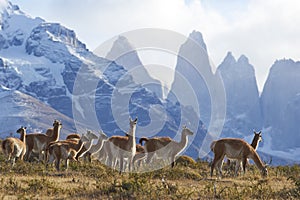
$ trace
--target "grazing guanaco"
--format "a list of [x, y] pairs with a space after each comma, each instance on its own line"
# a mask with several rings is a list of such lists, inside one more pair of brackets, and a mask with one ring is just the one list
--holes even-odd
[[[258, 132], [254, 131], [252, 132], [254, 132], [254, 136], [252, 142], [251, 141], [251, 145], [256, 151], [258, 147], [259, 146], [259, 142], [263, 141], [262, 140], [262, 138], [261, 131]], [[227, 158], [227, 167], [228, 169], [226, 170], [230, 171], [233, 167], [235, 168], [234, 173], [235, 176], [237, 176], [237, 174], [240, 168], [240, 163], [234, 162], [235, 163], [231, 163], [230, 159]], [[233, 166], [232, 168], [232, 164], [236, 165], [235, 166], [235, 167]], [[248, 161], [246, 164], [247, 165]]]
[[238, 164], [242, 163], [243, 172], [245, 173], [245, 168], [247, 161], [248, 158], [253, 160], [256, 165], [261, 172], [262, 176], [266, 176], [268, 173], [267, 168], [262, 162], [259, 156], [253, 147], [243, 140], [234, 138], [224, 138], [226, 139], [222, 139], [215, 141], [214, 140], [211, 144], [211, 149], [214, 153], [214, 157], [213, 161], [211, 165], [211, 176], [213, 175], [213, 171], [215, 167], [220, 175], [218, 176], [222, 176], [222, 168], [223, 160], [225, 156], [230, 159], [234, 159], [238, 160]]

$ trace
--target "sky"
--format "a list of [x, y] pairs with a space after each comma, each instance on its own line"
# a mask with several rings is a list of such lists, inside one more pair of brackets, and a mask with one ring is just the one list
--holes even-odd
[[20, 9], [33, 17], [40, 17], [50, 22], [58, 22], [67, 27], [74, 30], [81, 41], [85, 43], [90, 50], [94, 50], [98, 45], [111, 38], [122, 33], [140, 28], [160, 28], [172, 30], [187, 36], [194, 30], [200, 31], [203, 35], [211, 61], [217, 66], [221, 63], [228, 51], [232, 52], [236, 59], [242, 55], [246, 55], [255, 69], [259, 90], [261, 91], [268, 74], [270, 68], [277, 59], [290, 58], [296, 61], [300, 61], [300, 1], [296, 0], [179, 0], [149, 0], [145, 1], [137, 0], [28, 0], [11, 0], [12, 3], [19, 5]]

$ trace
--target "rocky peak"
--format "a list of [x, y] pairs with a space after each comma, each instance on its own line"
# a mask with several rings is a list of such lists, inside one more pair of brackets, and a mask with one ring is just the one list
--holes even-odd
[[245, 65], [249, 64], [249, 60], [245, 55], [241, 55], [237, 62], [241, 64], [245, 64]]
[[19, 8], [17, 5], [14, 5], [10, 2], [6, 0], [1, 0], [0, 5], [0, 20], [1, 30], [3, 30], [9, 27], [9, 25], [7, 21], [10, 15], [16, 14], [17, 15], [24, 15], [24, 14]]
[[207, 48], [203, 38], [203, 36], [201, 32], [194, 30], [193, 31], [193, 32], [189, 34], [189, 38], [193, 40], [199, 44], [206, 52], [207, 50]]

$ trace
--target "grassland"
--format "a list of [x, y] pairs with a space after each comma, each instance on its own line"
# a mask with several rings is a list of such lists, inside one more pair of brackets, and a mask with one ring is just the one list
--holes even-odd
[[269, 168], [269, 176], [263, 180], [255, 166], [249, 166], [246, 174], [238, 177], [226, 176], [220, 180], [209, 178], [209, 163], [200, 161], [194, 162], [188, 159], [182, 159], [173, 169], [169, 167], [160, 170], [144, 173], [136, 174], [125, 173], [121, 175], [117, 172], [107, 167], [96, 161], [92, 163], [71, 163], [68, 171], [57, 172], [53, 169], [45, 170], [44, 164], [18, 162], [12, 169], [6, 163], [2, 153], [0, 151], [0, 199], [70, 199], [74, 200], [81, 199], [300, 199], [300, 166], [282, 166]]

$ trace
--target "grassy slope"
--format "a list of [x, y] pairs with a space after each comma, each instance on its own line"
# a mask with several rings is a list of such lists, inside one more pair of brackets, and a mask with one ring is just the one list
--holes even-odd
[[12, 169], [5, 163], [2, 151], [0, 154], [0, 199], [70, 199], [74, 200], [79, 199], [219, 199], [300, 199], [300, 166], [270, 168], [268, 178], [262, 179], [256, 167], [250, 166], [246, 174], [242, 176], [235, 178], [228, 176], [220, 180], [212, 179], [209, 176], [209, 167], [207, 162], [180, 162], [173, 170], [169, 167], [156, 171], [140, 174], [131, 174], [125, 173], [121, 175], [96, 161], [92, 163], [71, 163], [70, 168], [67, 172], [57, 172], [53, 169], [46, 170], [42, 164], [24, 163], [19, 163]]

